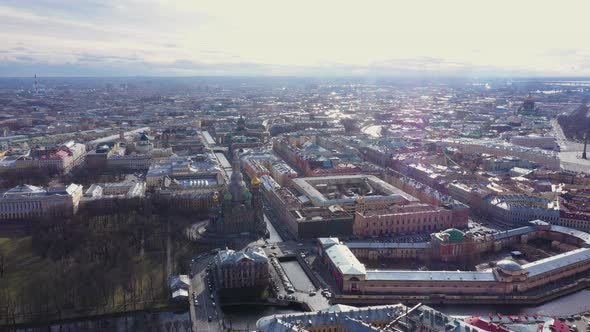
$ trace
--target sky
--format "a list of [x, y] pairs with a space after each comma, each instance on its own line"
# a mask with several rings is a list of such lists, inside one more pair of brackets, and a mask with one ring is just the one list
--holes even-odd
[[137, 76], [259, 75], [340, 76], [372, 75], [377, 76], [428, 75], [507, 76], [590, 76], [589, 10], [590, 0], [562, 0], [455, 0], [355, 1], [309, 0], [284, 1], [278, 0], [206, 0], [169, 1], [149, 0], [0, 0], [0, 76]]

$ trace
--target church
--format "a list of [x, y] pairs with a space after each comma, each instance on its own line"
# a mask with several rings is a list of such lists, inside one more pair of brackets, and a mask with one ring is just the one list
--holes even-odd
[[227, 189], [221, 196], [218, 192], [215, 194], [208, 227], [208, 232], [220, 235], [234, 235], [248, 232], [250, 236], [258, 237], [264, 235], [266, 231], [266, 227], [263, 216], [263, 209], [262, 194], [260, 191], [260, 180], [254, 176], [251, 182], [251, 191], [246, 188], [240, 168], [240, 161], [236, 152], [233, 159], [231, 179]]

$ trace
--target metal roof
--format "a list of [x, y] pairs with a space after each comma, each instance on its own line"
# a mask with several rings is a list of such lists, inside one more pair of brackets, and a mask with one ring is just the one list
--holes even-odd
[[490, 271], [486, 272], [454, 271], [399, 271], [395, 270], [385, 271], [373, 270], [371, 271], [367, 271], [366, 276], [366, 280], [380, 280], [425, 281], [452, 281], [459, 282], [464, 281], [468, 282], [475, 281], [496, 281], [494, 274]]
[[586, 248], [581, 248], [558, 255], [550, 257], [527, 264], [521, 266], [529, 272], [529, 277], [531, 277], [574, 264], [577, 263], [588, 260], [590, 259], [590, 249]]
[[498, 233], [493, 235], [494, 240], [498, 240], [516, 236], [525, 234], [536, 231], [536, 228], [532, 226], [524, 226], [526, 227], [522, 227], [509, 230]]
[[365, 266], [359, 261], [346, 245], [339, 244], [336, 244], [324, 249], [330, 260], [340, 272], [341, 274], [346, 275], [364, 275], [366, 272]]
[[377, 242], [347, 242], [346, 244], [349, 248], [354, 249], [426, 249], [430, 247], [430, 243], [426, 242], [412, 243], [399, 243]]
[[554, 225], [551, 225], [551, 231], [570, 235], [580, 239], [588, 244], [590, 244], [590, 234], [589, 234], [585, 232], [566, 227]]

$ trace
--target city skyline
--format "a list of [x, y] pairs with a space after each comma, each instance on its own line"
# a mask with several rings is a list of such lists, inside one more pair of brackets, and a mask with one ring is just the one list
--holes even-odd
[[557, 6], [547, 1], [493, 2], [454, 1], [450, 2], [421, 1], [410, 3], [375, 1], [368, 4], [332, 2], [315, 3], [308, 1], [287, 4], [268, 1], [247, 2], [141, 1], [92, 1], [76, 2], [75, 6], [66, 1], [8, 1], [0, 5], [0, 35], [4, 41], [0, 47], [0, 77], [20, 76], [29, 77], [36, 73], [42, 76], [187, 76], [199, 75], [328, 76], [418, 76], [422, 75], [475, 76], [590, 76], [589, 47], [580, 42], [589, 29], [584, 23], [584, 1], [570, 1], [568, 6]]

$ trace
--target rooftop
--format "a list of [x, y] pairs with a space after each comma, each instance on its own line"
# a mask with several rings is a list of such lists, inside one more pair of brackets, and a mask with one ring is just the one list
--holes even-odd
[[300, 178], [293, 179], [292, 182], [296, 189], [310, 199], [315, 206], [325, 206], [339, 204], [353, 203], [358, 199], [362, 199], [366, 201], [388, 201], [400, 203], [419, 202], [416, 198], [376, 177], [372, 175], [346, 175], [342, 176], [331, 176]]

